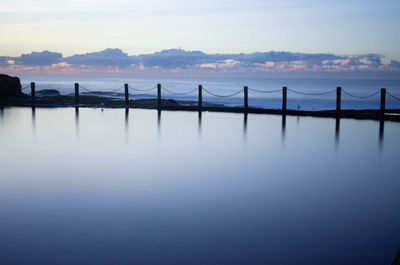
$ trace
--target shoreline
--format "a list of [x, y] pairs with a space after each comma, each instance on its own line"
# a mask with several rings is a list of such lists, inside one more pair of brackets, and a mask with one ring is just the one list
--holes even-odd
[[219, 112], [236, 113], [259, 114], [290, 115], [288, 116], [304, 116], [328, 118], [343, 118], [386, 121], [391, 121], [400, 122], [400, 109], [394, 109], [386, 110], [383, 114], [380, 110], [366, 109], [361, 110], [347, 109], [338, 111], [334, 110], [317, 110], [313, 111], [303, 110], [295, 110], [289, 109], [285, 110], [279, 109], [272, 109], [256, 107], [226, 106], [227, 105], [204, 102], [202, 106], [199, 106], [197, 101], [188, 101], [168, 99], [162, 99], [159, 106], [157, 99], [141, 99], [129, 100], [128, 105], [123, 99], [108, 97], [80, 95], [78, 104], [76, 104], [74, 96], [66, 95], [53, 96], [37, 97], [34, 102], [31, 98], [6, 98], [0, 99], [0, 107], [29, 107], [52, 108], [68, 107], [89, 108], [109, 108], [142, 109], [151, 109], [177, 111], [202, 111]]

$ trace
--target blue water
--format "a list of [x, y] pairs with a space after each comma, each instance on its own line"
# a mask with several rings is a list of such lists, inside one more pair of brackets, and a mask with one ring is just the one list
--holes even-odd
[[[292, 90], [307, 93], [316, 93], [334, 91], [337, 86], [341, 86], [347, 92], [356, 96], [368, 96], [384, 88], [398, 99], [387, 95], [386, 102], [386, 109], [400, 108], [400, 80], [382, 80], [320, 79], [278, 79], [256, 78], [186, 78], [180, 77], [173, 78], [159, 77], [93, 77], [71, 76], [20, 76], [23, 87], [28, 86], [30, 82], [36, 82], [37, 90], [44, 89], [57, 89], [63, 94], [69, 94], [74, 93], [74, 83], [78, 82], [82, 86], [81, 93], [87, 93], [86, 89], [98, 91], [109, 91], [122, 88], [116, 92], [124, 93], [122, 86], [127, 83], [133, 88], [140, 90], [155, 88], [158, 83], [169, 90], [175, 92], [185, 92], [197, 88], [199, 84], [212, 93], [220, 95], [228, 95], [240, 90], [245, 86], [255, 90], [268, 91], [280, 89], [285, 86]], [[312, 96], [303, 95], [288, 91], [288, 97], [287, 108], [292, 109], [317, 110], [336, 109], [336, 91], [326, 95]], [[249, 90], [249, 106], [280, 109], [282, 105], [282, 92], [267, 93], [261, 93]], [[364, 99], [354, 98], [342, 92], [342, 109], [380, 109], [380, 93], [370, 98]], [[243, 105], [243, 93], [227, 98], [214, 97], [203, 90], [203, 101], [238, 106]], [[197, 101], [198, 97], [197, 91], [187, 95], [174, 95], [162, 89], [162, 97], [165, 98]], [[141, 92], [130, 89], [130, 98], [134, 99], [141, 98], [156, 98], [156, 89]], [[25, 91], [29, 92], [29, 88]]]
[[398, 160], [400, 156], [400, 124], [391, 122], [362, 121], [347, 119], [342, 120], [274, 115], [250, 115], [222, 113], [173, 112], [169, 111], [112, 109], [68, 108], [50, 109], [6, 108], [0, 110], [0, 264], [26, 265], [63, 264], [273, 264], [335, 265], [340, 264], [365, 265], [390, 264], [400, 244], [400, 204]]

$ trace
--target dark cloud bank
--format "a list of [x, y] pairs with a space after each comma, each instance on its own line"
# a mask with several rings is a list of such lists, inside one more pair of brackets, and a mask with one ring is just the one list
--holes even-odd
[[282, 52], [263, 52], [232, 54], [209, 54], [199, 51], [187, 51], [180, 49], [171, 49], [153, 53], [130, 56], [119, 49], [107, 49], [102, 51], [63, 57], [62, 53], [45, 51], [41, 52], [34, 52], [16, 57], [0, 56], [0, 67], [4, 69], [8, 67], [30, 67], [30, 69], [37, 67], [48, 67], [45, 69], [93, 69], [116, 69], [120, 72], [161, 71], [165, 72], [172, 71], [194, 72], [199, 71], [212, 73], [236, 73], [301, 72], [376, 72], [391, 72], [397, 76], [400, 71], [400, 61], [393, 60], [388, 64], [382, 64], [383, 55], [371, 54], [345, 56], [323, 53], [317, 54]]

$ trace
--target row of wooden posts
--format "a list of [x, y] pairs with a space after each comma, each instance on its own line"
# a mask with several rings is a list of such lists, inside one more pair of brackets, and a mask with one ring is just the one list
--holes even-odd
[[[341, 100], [342, 88], [337, 86], [336, 91], [336, 111], [341, 111]], [[386, 88], [381, 88], [381, 92], [380, 111], [385, 112], [386, 96]], [[287, 87], [284, 86], [282, 89], [282, 110], [287, 110]], [[203, 103], [202, 96], [202, 89], [203, 91], [202, 85], [198, 85], [198, 107], [202, 107]], [[244, 91], [244, 108], [248, 108], [248, 86], [244, 86], [243, 93]], [[160, 108], [161, 105], [161, 84], [157, 84], [157, 103]], [[124, 84], [125, 94], [125, 102], [128, 107], [129, 104], [129, 88], [128, 84]], [[78, 105], [79, 103], [79, 83], [75, 83], [75, 104]], [[31, 82], [31, 93], [32, 101], [35, 101], [35, 82]]]

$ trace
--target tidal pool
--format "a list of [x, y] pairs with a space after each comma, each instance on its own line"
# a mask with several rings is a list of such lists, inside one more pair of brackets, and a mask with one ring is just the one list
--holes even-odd
[[277, 264], [390, 264], [400, 244], [400, 178], [399, 169], [400, 145], [400, 123], [270, 115], [182, 112], [147, 110], [61, 108], [57, 109], [5, 108], [0, 110], [0, 264]]

